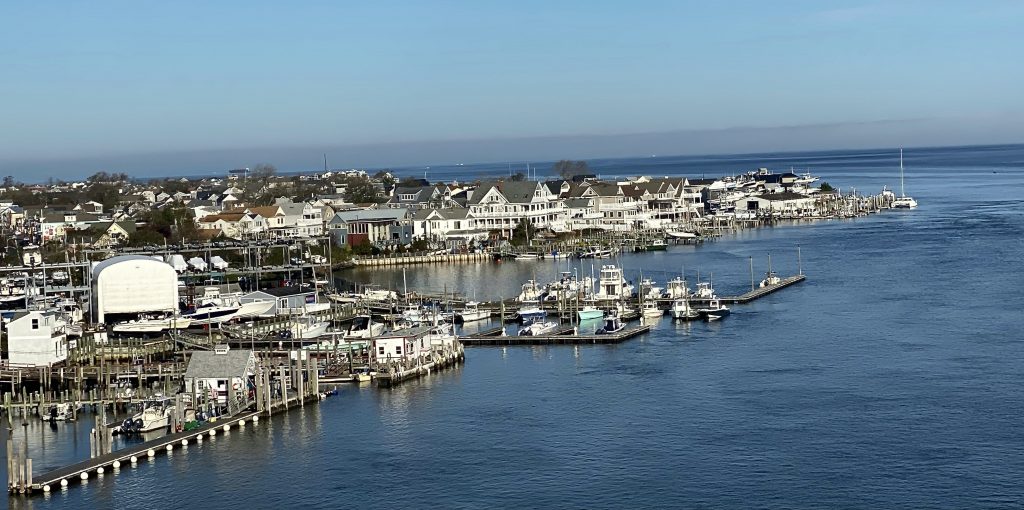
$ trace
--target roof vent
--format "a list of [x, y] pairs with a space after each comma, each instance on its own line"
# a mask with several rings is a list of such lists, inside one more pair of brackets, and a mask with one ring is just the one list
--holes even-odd
[[229, 350], [229, 345], [227, 344], [216, 344], [214, 347], [214, 353], [218, 355], [228, 354], [227, 353]]

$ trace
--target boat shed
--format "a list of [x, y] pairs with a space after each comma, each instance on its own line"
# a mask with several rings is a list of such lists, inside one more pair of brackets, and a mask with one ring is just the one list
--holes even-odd
[[373, 339], [372, 351], [376, 362], [381, 363], [401, 362], [408, 359], [415, 359], [417, 353], [429, 348], [429, 344], [426, 340], [426, 336], [431, 331], [429, 327], [420, 326], [416, 327], [391, 331]]
[[213, 351], [194, 351], [190, 359], [184, 377], [186, 391], [200, 396], [204, 390], [222, 406], [228, 403], [229, 387], [246, 403], [249, 399], [249, 391], [252, 386], [251, 378], [255, 375], [256, 358], [253, 351], [240, 349], [233, 350], [224, 344], [218, 344]]
[[175, 312], [178, 308], [178, 275], [171, 266], [147, 256], [135, 255], [125, 255], [110, 258], [94, 265], [92, 271], [94, 308], [94, 320], [98, 323], [104, 323], [107, 315], [115, 314], [135, 314], [151, 312]]
[[14, 366], [49, 366], [67, 359], [69, 346], [66, 338], [64, 321], [53, 311], [45, 311], [34, 310], [15, 313], [5, 327], [7, 335], [9, 363]]
[[257, 301], [274, 301], [275, 305], [265, 313], [268, 315], [286, 315], [303, 313], [307, 304], [316, 303], [316, 289], [296, 286], [287, 286], [260, 290], [251, 292], [242, 296], [239, 300], [242, 304]]

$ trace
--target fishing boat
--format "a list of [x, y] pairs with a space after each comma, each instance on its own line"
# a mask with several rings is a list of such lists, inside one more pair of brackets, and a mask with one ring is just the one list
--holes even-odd
[[891, 206], [894, 208], [903, 209], [910, 209], [915, 208], [919, 205], [913, 198], [905, 194], [904, 185], [904, 175], [903, 154], [903, 150], [900, 148], [900, 196], [894, 199]]
[[521, 303], [539, 300], [543, 292], [543, 288], [534, 280], [531, 279], [522, 285], [521, 289], [521, 293], [517, 296], [516, 301]]
[[677, 277], [667, 282], [666, 297], [673, 299], [678, 299], [686, 297], [690, 294], [686, 284], [686, 280], [681, 277]]
[[175, 408], [173, 401], [168, 397], [159, 396], [141, 401], [142, 410], [131, 417], [124, 420], [120, 426], [116, 427], [115, 432], [126, 433], [142, 433], [167, 428], [170, 423], [170, 418]]
[[486, 310], [479, 310], [479, 303], [474, 301], [465, 302], [464, 308], [460, 311], [456, 311], [454, 317], [456, 322], [462, 323], [473, 322], [490, 318], [490, 312]]
[[620, 317], [617, 313], [613, 313], [605, 317], [603, 326], [594, 333], [597, 334], [613, 334], [623, 330], [625, 327]]
[[43, 418], [52, 423], [59, 421], [75, 421], [75, 414], [74, 404], [67, 402], [62, 403], [53, 404], [48, 407]]
[[696, 233], [684, 231], [667, 231], [666, 234], [670, 237], [674, 239], [681, 240], [694, 240], [698, 238], [698, 236]]
[[644, 302], [641, 306], [641, 312], [644, 318], [654, 318], [662, 316], [664, 313], [658, 306], [656, 302], [652, 300], [649, 300]]
[[557, 322], [536, 320], [524, 324], [519, 331], [519, 336], [539, 336], [550, 333], [557, 329], [558, 325]]
[[765, 278], [760, 281], [759, 286], [760, 288], [764, 288], [770, 286], [780, 284], [781, 280], [774, 271], [768, 270], [770, 271], [766, 272]]
[[578, 317], [580, 321], [588, 320], [603, 319], [605, 314], [603, 310], [593, 306], [587, 305], [577, 312]]
[[684, 298], [680, 298], [675, 300], [674, 300], [670, 308], [671, 315], [675, 319], [688, 321], [690, 320], [694, 320], [700, 317], [699, 313], [690, 306], [688, 299]]
[[719, 298], [714, 297], [706, 303], [706, 305], [698, 309], [697, 311], [705, 320], [710, 322], [719, 320], [729, 315], [731, 310], [722, 304]]
[[533, 306], [535, 307], [524, 307], [517, 311], [514, 317], [516, 321], [524, 322], [529, 322], [546, 319], [547, 312], [541, 308]]

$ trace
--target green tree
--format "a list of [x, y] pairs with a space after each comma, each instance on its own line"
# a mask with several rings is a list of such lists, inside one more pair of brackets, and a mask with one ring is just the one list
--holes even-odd
[[819, 188], [821, 192], [830, 192], [834, 191], [834, 189], [830, 184], [826, 182], [822, 182]]
[[384, 200], [377, 195], [377, 189], [368, 177], [360, 175], [352, 176], [345, 179], [345, 183], [346, 187], [344, 195], [345, 202], [353, 203], [379, 203]]
[[578, 175], [586, 175], [590, 174], [589, 166], [586, 161], [560, 160], [553, 165], [553, 170], [555, 174], [560, 176], [564, 179], [569, 180]]
[[537, 229], [530, 221], [523, 217], [513, 231], [511, 242], [513, 245], [520, 246], [529, 244], [530, 240], [535, 236]]
[[522, 181], [526, 180], [526, 175], [522, 172], [517, 172], [510, 177], [510, 180], [515, 182]]

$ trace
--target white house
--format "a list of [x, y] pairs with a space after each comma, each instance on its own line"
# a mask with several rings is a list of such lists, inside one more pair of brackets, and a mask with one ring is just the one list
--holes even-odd
[[430, 327], [415, 327], [387, 332], [381, 336], [373, 339], [372, 349], [375, 361], [379, 363], [402, 362], [409, 360], [414, 360], [419, 356], [430, 352], [430, 343], [427, 337]]
[[6, 326], [8, 340], [9, 364], [16, 366], [49, 366], [67, 359], [68, 347], [65, 329], [66, 324], [55, 311], [34, 311], [18, 312]]

